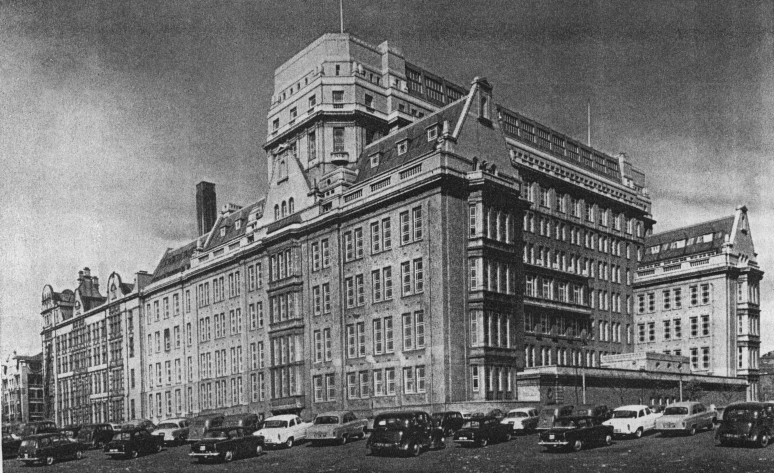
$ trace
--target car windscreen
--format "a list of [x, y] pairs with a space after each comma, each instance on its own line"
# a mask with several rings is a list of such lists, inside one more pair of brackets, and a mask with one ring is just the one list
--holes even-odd
[[36, 427], [33, 425], [28, 425], [23, 428], [21, 435], [23, 437], [34, 435], [36, 432]]
[[563, 419], [561, 418], [554, 421], [553, 428], [566, 429], [578, 427], [575, 421], [571, 419]]
[[162, 423], [157, 426], [157, 429], [177, 429], [178, 427], [178, 425], [174, 423]]
[[382, 418], [377, 418], [374, 424], [374, 428], [378, 429], [395, 430], [407, 428], [409, 423], [408, 418], [404, 417], [380, 417]]
[[115, 435], [114, 440], [131, 440], [132, 436], [132, 432], [119, 432], [119, 433]]
[[748, 421], [758, 419], [760, 416], [760, 412], [756, 410], [740, 408], [727, 408], [723, 413], [723, 420], [737, 421], [739, 420], [744, 421]]
[[204, 436], [204, 438], [213, 439], [225, 439], [229, 438], [227, 432], [223, 431], [207, 431]]
[[338, 417], [336, 416], [317, 416], [314, 421], [314, 425], [319, 425], [338, 424]]
[[509, 412], [506, 417], [509, 418], [521, 418], [528, 417], [527, 413], [526, 412], [522, 412], [518, 411], [520, 412]]
[[613, 418], [635, 418], [637, 417], [637, 413], [636, 411], [624, 410], [617, 410], [613, 412]]
[[37, 440], [33, 439], [24, 439], [21, 444], [21, 447], [28, 447], [33, 448], [37, 447]]
[[664, 416], [679, 415], [688, 415], [688, 408], [686, 407], [669, 407], [664, 410]]
[[541, 412], [541, 416], [555, 416], [556, 414], [556, 410], [554, 409], [545, 409]]
[[283, 420], [267, 420], [264, 425], [263, 428], [284, 428], [288, 427], [288, 422]]
[[479, 421], [466, 421], [462, 427], [463, 428], [474, 429], [478, 429], [481, 425]]

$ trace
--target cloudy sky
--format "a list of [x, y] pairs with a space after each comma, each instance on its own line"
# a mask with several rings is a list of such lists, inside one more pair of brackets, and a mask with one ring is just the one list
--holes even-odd
[[[152, 271], [165, 249], [186, 243], [195, 236], [195, 183], [205, 179], [217, 183], [218, 202], [250, 203], [261, 196], [265, 185], [263, 144], [274, 69], [321, 34], [338, 31], [338, 0], [230, 1], [4, 1], [0, 2], [0, 346], [0, 350], [39, 351], [40, 296], [44, 283], [57, 289], [74, 288], [77, 271], [87, 265], [105, 282], [113, 270], [128, 279], [138, 270]], [[494, 85], [497, 101], [570, 135], [585, 138], [587, 100], [592, 104], [592, 145], [612, 154], [623, 151], [647, 174], [658, 231], [730, 214], [739, 203], [748, 205], [759, 262], [768, 273], [763, 288], [763, 351], [774, 350], [774, 322], [769, 313], [774, 297], [774, 3], [767, 1], [496, 1], [344, 0], [346, 30], [374, 44], [387, 40], [401, 48], [409, 60], [463, 85], [482, 74]]]

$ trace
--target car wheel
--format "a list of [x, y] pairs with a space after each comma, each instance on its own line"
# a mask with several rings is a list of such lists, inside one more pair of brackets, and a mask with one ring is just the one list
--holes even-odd
[[439, 439], [439, 445], [438, 443], [437, 449], [441, 450], [446, 448], [446, 444], [444, 436]]
[[131, 450], [129, 454], [129, 457], [133, 458], [137, 458], [138, 456], [138, 451], [136, 450]]
[[162, 444], [157, 444], [155, 450], [156, 453], [158, 453], [162, 451]]
[[692, 425], [688, 432], [689, 436], [694, 436], [696, 433], [696, 429], [695, 424], [693, 427]]
[[77, 450], [76, 452], [76, 456], [74, 457], [79, 460], [83, 458], [83, 451], [81, 450]]
[[233, 460], [234, 456], [234, 452], [232, 451], [226, 451], [224, 455], [224, 461], [226, 462], [230, 462]]
[[512, 437], [511, 433], [510, 432], [506, 434], [504, 440], [506, 442], [510, 441]]
[[100, 449], [103, 448], [104, 444], [102, 442], [98, 441], [94, 443], [94, 445], [96, 449]]
[[643, 428], [641, 427], [639, 428], [638, 428], [634, 434], [634, 438], [636, 438], [638, 439], [642, 437], [643, 433]]
[[339, 440], [339, 445], [345, 445], [347, 442], [347, 436], [346, 434], [342, 434], [341, 438]]
[[420, 451], [420, 445], [417, 443], [411, 443], [409, 446], [408, 451], [411, 457], [416, 457], [419, 455]]
[[263, 452], [263, 445], [259, 444], [256, 447], [255, 451], [255, 455], [258, 456], [260, 456]]
[[581, 440], [579, 439], [577, 439], [572, 445], [571, 447], [573, 452], [578, 452], [583, 448], [583, 444]]
[[286, 448], [291, 448], [293, 445], [294, 441], [293, 437], [289, 437], [285, 443]]
[[45, 458], [45, 465], [49, 466], [53, 464], [54, 462], [54, 458], [53, 456], [49, 456]]
[[479, 440], [479, 446], [482, 447], [486, 447], [488, 443], [488, 439], [485, 437], [484, 437]]
[[758, 441], [758, 445], [760, 448], [764, 448], [768, 445], [769, 441], [769, 437], [767, 433], [763, 432], [759, 435]]
[[604, 441], [604, 443], [607, 447], [608, 446], [612, 445], [613, 441], [612, 435], [610, 434], [606, 434]]

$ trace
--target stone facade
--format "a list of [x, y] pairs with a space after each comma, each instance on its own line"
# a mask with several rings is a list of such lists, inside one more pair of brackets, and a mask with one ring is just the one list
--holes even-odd
[[3, 424], [43, 420], [45, 416], [43, 389], [43, 358], [42, 354], [31, 356], [16, 355], [15, 351], [13, 356], [8, 358], [1, 366], [2, 372], [2, 403], [3, 409], [2, 416]]

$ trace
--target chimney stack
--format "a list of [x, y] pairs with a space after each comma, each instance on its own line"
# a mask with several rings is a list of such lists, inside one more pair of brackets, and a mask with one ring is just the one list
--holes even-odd
[[217, 215], [215, 184], [204, 181], [200, 181], [196, 187], [196, 200], [197, 214], [198, 236], [201, 236], [210, 231], [214, 225]]

